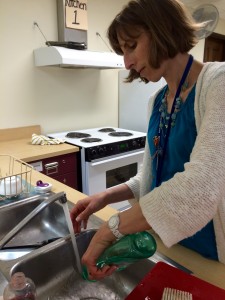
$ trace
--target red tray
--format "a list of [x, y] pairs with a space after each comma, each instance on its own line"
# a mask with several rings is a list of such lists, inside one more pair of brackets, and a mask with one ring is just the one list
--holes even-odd
[[193, 300], [225, 300], [225, 290], [217, 287], [182, 271], [163, 262], [158, 262], [155, 266], [142, 280], [134, 289], [124, 300], [161, 300], [164, 288], [167, 287], [189, 292], [192, 293]]

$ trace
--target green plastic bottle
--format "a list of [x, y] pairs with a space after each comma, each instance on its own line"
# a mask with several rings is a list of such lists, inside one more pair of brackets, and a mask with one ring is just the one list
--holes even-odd
[[[147, 258], [152, 256], [155, 252], [157, 247], [156, 242], [154, 238], [149, 232], [144, 231], [138, 233], [126, 235], [112, 245], [104, 251], [102, 255], [99, 257], [96, 265], [100, 269], [106, 265], [117, 265], [118, 267], [117, 271], [120, 271], [124, 269], [129, 265], [141, 259]], [[83, 275], [82, 273], [84, 279], [89, 280], [87, 271], [86, 266], [83, 266]]]

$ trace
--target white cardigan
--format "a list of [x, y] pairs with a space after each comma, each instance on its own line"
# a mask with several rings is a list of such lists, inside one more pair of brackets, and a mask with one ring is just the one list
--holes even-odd
[[[137, 175], [126, 182], [132, 191], [135, 198], [130, 201], [132, 205], [135, 201], [139, 201], [144, 216], [153, 229], [160, 237], [165, 245], [169, 247], [186, 238], [191, 236], [204, 227], [209, 221], [213, 219], [215, 231], [218, 255], [220, 261], [225, 264], [225, 63], [214, 62], [205, 64], [201, 72], [197, 81], [194, 111], [197, 131], [197, 138], [190, 157], [190, 161], [185, 163], [183, 172], [176, 173], [175, 176], [150, 192], [152, 178], [151, 169], [151, 160], [148, 142], [146, 140], [143, 168]], [[150, 116], [156, 94], [151, 97], [149, 104], [149, 114]]]

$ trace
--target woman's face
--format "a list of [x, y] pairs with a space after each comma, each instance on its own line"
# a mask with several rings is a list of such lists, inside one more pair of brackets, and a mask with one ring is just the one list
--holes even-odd
[[137, 37], [129, 37], [124, 35], [118, 35], [118, 40], [122, 51], [124, 55], [124, 61], [126, 69], [130, 70], [133, 69], [140, 74], [140, 77], [144, 77], [149, 81], [155, 82], [159, 80], [162, 76], [162, 67], [156, 69], [152, 67], [149, 62], [149, 59], [151, 43], [150, 39], [147, 33], [143, 29]]

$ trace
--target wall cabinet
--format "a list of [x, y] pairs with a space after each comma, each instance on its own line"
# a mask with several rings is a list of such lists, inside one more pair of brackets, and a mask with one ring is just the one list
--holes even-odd
[[75, 153], [69, 153], [71, 154], [66, 154], [54, 157], [44, 159], [36, 161], [29, 162], [34, 168], [36, 170], [69, 186], [75, 189], [78, 189], [77, 168], [77, 154]]

